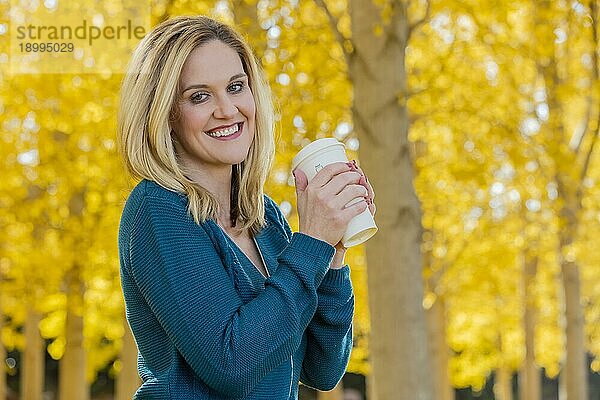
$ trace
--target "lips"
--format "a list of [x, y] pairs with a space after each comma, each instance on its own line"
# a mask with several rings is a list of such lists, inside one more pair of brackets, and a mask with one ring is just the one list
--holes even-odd
[[234, 123], [234, 124], [222, 126], [203, 132], [208, 136], [214, 139], [221, 140], [221, 141], [226, 140], [230, 140], [234, 139], [238, 137], [242, 134], [244, 122]]
[[221, 131], [219, 130], [235, 127], [233, 126], [237, 125], [241, 124], [241, 122], [237, 122], [234, 124], [229, 125], [225, 125], [217, 126], [217, 127], [210, 130], [205, 132], [210, 132]]

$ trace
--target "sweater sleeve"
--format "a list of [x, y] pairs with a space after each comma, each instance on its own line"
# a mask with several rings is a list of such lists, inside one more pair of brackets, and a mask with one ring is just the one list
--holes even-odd
[[[307, 338], [307, 347], [301, 371], [300, 379], [304, 384], [320, 390], [330, 390], [335, 387], [344, 374], [349, 360], [352, 347], [352, 321], [354, 313], [354, 296], [350, 276], [350, 269], [347, 264], [342, 268], [337, 270], [329, 269], [317, 290], [318, 304], [316, 312], [309, 324], [306, 332]], [[281, 225], [288, 239], [292, 237], [292, 232], [287, 221], [274, 201], [269, 198], [268, 200], [273, 208], [278, 221]]]
[[354, 313], [354, 296], [351, 283], [349, 266], [345, 265], [342, 269], [334, 270], [329, 270], [317, 291], [318, 299], [317, 310], [306, 331], [307, 339], [307, 347], [300, 376], [300, 380], [305, 384], [316, 389], [325, 391], [333, 389], [344, 375], [350, 356], [352, 348], [352, 321]]
[[294, 234], [289, 244], [278, 257], [278, 268], [265, 284], [265, 290], [250, 302], [244, 304], [232, 284], [208, 236], [186, 214], [185, 207], [160, 197], [144, 196], [136, 215], [129, 239], [129, 272], [145, 300], [170, 339], [198, 377], [210, 387], [228, 397], [244, 397], [270, 371], [289, 358], [300, 344], [303, 333], [317, 309], [317, 289], [324, 277], [335, 249], [327, 243], [303, 234]]

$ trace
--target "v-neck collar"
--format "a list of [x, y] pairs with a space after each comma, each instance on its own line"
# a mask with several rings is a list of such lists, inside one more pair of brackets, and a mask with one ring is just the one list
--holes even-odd
[[271, 269], [269, 266], [268, 258], [264, 255], [259, 242], [259, 239], [262, 235], [265, 229], [261, 230], [257, 235], [251, 235], [252, 239], [254, 242], [266, 271], [267, 275], [265, 276], [262, 272], [253, 262], [248, 256], [237, 244], [225, 230], [219, 224], [215, 223], [216, 226], [221, 230], [225, 237], [245, 258], [252, 266], [264, 279], [268, 279], [271, 275]]

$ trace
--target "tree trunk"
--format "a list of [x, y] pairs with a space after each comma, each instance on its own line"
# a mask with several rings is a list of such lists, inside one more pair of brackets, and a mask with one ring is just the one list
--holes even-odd
[[138, 353], [137, 346], [129, 326], [125, 318], [123, 318], [124, 328], [124, 333], [120, 358], [121, 368], [117, 378], [115, 391], [116, 395], [115, 400], [130, 400], [141, 384], [141, 380], [137, 372], [137, 355]]
[[565, 379], [565, 376], [564, 369], [562, 370], [558, 377], [558, 400], [567, 400], [566, 377]]
[[512, 385], [512, 375], [509, 369], [505, 367], [500, 367], [496, 372], [494, 388], [494, 394], [496, 400], [513, 400]]
[[66, 345], [65, 352], [59, 363], [59, 398], [67, 400], [89, 400], [90, 396], [89, 390], [86, 378], [86, 356], [83, 344], [84, 339], [83, 334], [83, 284], [80, 280], [79, 269], [76, 265], [71, 271], [67, 272], [65, 277], [67, 285], [67, 311], [65, 336], [66, 340]]
[[536, 317], [535, 296], [533, 287], [537, 270], [537, 264], [538, 260], [537, 256], [531, 255], [526, 255], [524, 262], [524, 300], [525, 308], [523, 325], [525, 334], [525, 360], [519, 375], [519, 387], [520, 399], [537, 400], [541, 400], [541, 380], [540, 371], [535, 362], [535, 337]]
[[257, 5], [257, 0], [232, 0], [235, 23], [242, 33], [243, 32], [250, 43], [258, 59], [260, 59], [263, 55], [267, 47], [267, 40], [266, 31], [261, 26], [258, 18]]
[[446, 325], [445, 314], [446, 312], [445, 303], [442, 296], [438, 296], [432, 306], [427, 312], [428, 332], [429, 333], [430, 357], [433, 369], [434, 393], [435, 400], [454, 400], [454, 393], [453, 388], [450, 382], [448, 370], [449, 356], [449, 349], [446, 340]]
[[566, 330], [567, 349], [565, 371], [567, 400], [580, 399], [584, 400], [588, 399], [588, 387], [587, 376], [586, 355], [584, 343], [585, 336], [584, 329], [584, 319], [582, 306], [580, 300], [580, 283], [579, 270], [576, 263], [563, 260], [562, 265], [561, 263], [565, 296]]
[[74, 399], [89, 400], [89, 392], [86, 380], [86, 358], [85, 351], [83, 347], [83, 317], [75, 314], [70, 309], [67, 313], [66, 342], [67, 341], [65, 352], [60, 361], [59, 368], [59, 387], [60, 399]]
[[343, 385], [341, 381], [340, 382], [333, 390], [327, 392], [319, 391], [317, 393], [317, 400], [343, 400], [344, 396], [343, 391]]
[[349, 71], [354, 90], [353, 118], [354, 128], [360, 140], [360, 158], [362, 166], [377, 194], [376, 202], [378, 207], [377, 222], [380, 231], [366, 244], [369, 302], [371, 319], [370, 356], [372, 371], [368, 381], [369, 399], [396, 399], [431, 400], [433, 387], [429, 364], [425, 316], [422, 304], [423, 297], [422, 264], [420, 249], [422, 228], [420, 206], [413, 187], [414, 171], [408, 139], [408, 116], [406, 106], [407, 86], [404, 55], [409, 32], [405, 4], [398, 1], [394, 3], [390, 22], [383, 27], [381, 34], [376, 32], [382, 21], [379, 8], [370, 1], [350, 0], [353, 50], [349, 57]]
[[39, 324], [41, 320], [41, 315], [30, 308], [27, 313], [24, 330], [25, 330], [25, 347], [23, 353], [23, 361], [20, 378], [21, 380], [21, 389], [20, 398], [23, 400], [42, 400], [43, 396], [44, 382], [44, 367], [45, 355], [44, 342], [40, 335], [39, 328]]

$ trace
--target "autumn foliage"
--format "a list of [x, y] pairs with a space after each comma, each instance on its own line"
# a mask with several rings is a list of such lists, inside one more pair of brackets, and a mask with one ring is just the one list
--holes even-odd
[[[523, 368], [527, 351], [533, 352], [535, 362], [550, 377], [556, 377], [566, 365], [570, 312], [579, 312], [584, 350], [594, 357], [585, 367], [600, 373], [600, 257], [595, 242], [600, 232], [600, 162], [597, 143], [600, 129], [599, 12], [593, 1], [402, 1], [376, 0], [381, 14], [381, 35], [397, 4], [405, 4], [410, 17], [425, 19], [412, 31], [405, 52], [408, 93], [393, 93], [389, 107], [407, 106], [411, 152], [417, 174], [414, 184], [422, 208], [423, 306], [427, 311], [443, 303], [443, 337], [451, 386], [481, 389], [494, 371], [501, 369], [516, 373]], [[132, 185], [117, 154], [115, 133], [117, 100], [122, 74], [8, 74], [8, 30], [0, 29], [0, 156], [2, 167], [0, 190], [0, 312], [3, 319], [0, 344], [8, 350], [23, 350], [26, 345], [23, 327], [29, 313], [40, 313], [39, 332], [51, 357], [59, 360], [65, 353], [67, 315], [82, 316], [87, 382], [92, 383], [100, 370], [108, 369], [115, 378], [123, 367], [120, 356], [124, 331], [124, 307], [120, 288], [117, 246], [117, 228], [123, 203]], [[352, 103], [369, 100], [354, 98], [347, 60], [352, 56], [352, 34], [346, 0], [314, 1], [175, 1], [152, 4], [152, 25], [170, 15], [204, 13], [239, 25], [254, 47], [270, 80], [278, 112], [276, 159], [265, 191], [279, 203], [295, 231], [297, 222], [291, 160], [299, 149], [315, 138], [333, 136], [345, 142], [350, 157], [360, 160], [360, 139], [354, 130]], [[348, 371], [369, 375], [369, 320], [365, 248], [350, 249], [345, 260], [351, 267], [356, 300], [355, 345]], [[10, 25], [10, 3], [0, 1], [0, 28]], [[534, 316], [532, 349], [527, 349], [526, 309]], [[568, 276], [577, 279], [577, 287], [569, 287]], [[386, 269], [387, 265], [369, 265], [368, 269]], [[379, 196], [389, 188], [374, 187]], [[566, 300], [574, 293], [576, 302]]]

